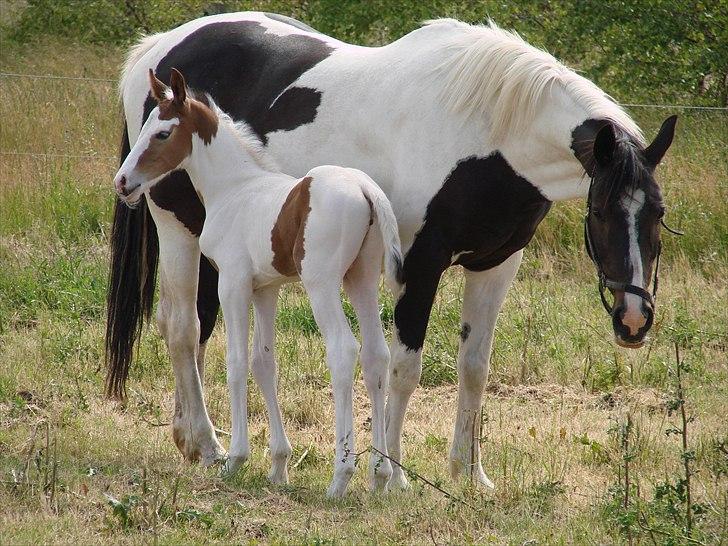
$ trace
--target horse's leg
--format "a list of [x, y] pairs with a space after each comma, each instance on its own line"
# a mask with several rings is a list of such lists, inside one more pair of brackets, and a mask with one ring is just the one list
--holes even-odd
[[277, 396], [277, 365], [274, 355], [274, 322], [279, 286], [274, 286], [255, 291], [253, 295], [253, 300], [255, 315], [251, 364], [254, 378], [261, 391], [265, 401], [268, 414], [270, 434], [271, 469], [268, 475], [271, 482], [281, 484], [288, 483], [287, 465], [292, 452], [290, 443], [285, 432]]
[[227, 380], [230, 397], [232, 418], [231, 423], [232, 433], [229, 454], [224, 470], [227, 475], [234, 473], [248, 460], [250, 453], [247, 416], [247, 380], [249, 368], [248, 354], [249, 309], [252, 292], [252, 286], [248, 276], [238, 270], [233, 274], [221, 274], [218, 289], [226, 328], [227, 344], [226, 358]]
[[[431, 309], [441, 275], [449, 263], [449, 255], [443, 252], [434, 252], [430, 249], [421, 250], [413, 246], [405, 261], [405, 285], [395, 307], [395, 327], [391, 347], [391, 358], [389, 378], [389, 392], [386, 408], [386, 440], [390, 458], [401, 463], [401, 438], [405, 413], [410, 398], [419, 382], [422, 366], [421, 359], [424, 340]], [[409, 487], [404, 471], [399, 465], [395, 464], [392, 477], [389, 483], [389, 489], [403, 489]]]
[[149, 207], [157, 227], [160, 250], [160, 297], [157, 313], [158, 327], [167, 345], [175, 377], [175, 412], [172, 431], [175, 443], [186, 459], [191, 460], [201, 459], [204, 465], [208, 465], [224, 457], [224, 451], [218, 442], [205, 407], [201, 383], [197, 368], [200, 328], [196, 307], [200, 253], [197, 239], [167, 211], [158, 208], [150, 200]]
[[335, 409], [335, 444], [334, 475], [327, 492], [328, 497], [342, 497], [355, 470], [354, 432], [353, 423], [353, 392], [354, 372], [359, 346], [352, 333], [342, 307], [339, 288], [341, 284], [339, 280], [332, 282], [328, 279], [322, 282], [315, 276], [302, 279], [310, 299], [314, 316], [325, 341], [327, 362], [330, 371]]
[[200, 322], [200, 340], [197, 359], [198, 374], [201, 382], [204, 388], [205, 354], [208, 340], [212, 334], [216, 321], [219, 308], [219, 302], [217, 290], [218, 284], [218, 274], [206, 257], [200, 256], [199, 279], [197, 297], [197, 312]]
[[517, 272], [521, 262], [523, 251], [521, 250], [493, 269], [481, 272], [471, 272], [466, 270], [466, 277], [461, 322], [461, 339], [458, 360], [458, 406], [452, 446], [449, 457], [451, 474], [455, 477], [461, 474], [471, 476], [477, 485], [493, 488], [493, 484], [484, 472], [480, 458], [480, 414], [483, 391], [488, 376], [489, 362], [495, 326], [499, 311], [509, 288]]
[[392, 474], [392, 465], [387, 457], [386, 432], [384, 410], [388, 382], [387, 371], [389, 360], [389, 352], [383, 332], [378, 308], [378, 288], [381, 271], [381, 259], [383, 247], [379, 231], [370, 229], [358, 257], [345, 276], [344, 287], [356, 312], [359, 322], [362, 344], [360, 359], [365, 383], [372, 405], [372, 446], [380, 453], [374, 452], [370, 453], [369, 476], [370, 487], [375, 490], [384, 490]]

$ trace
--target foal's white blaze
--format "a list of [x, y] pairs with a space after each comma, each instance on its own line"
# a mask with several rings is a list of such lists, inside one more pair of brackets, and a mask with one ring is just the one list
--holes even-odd
[[[643, 190], [637, 189], [632, 194], [622, 198], [622, 205], [627, 213], [629, 253], [629, 258], [632, 269], [632, 278], [630, 283], [636, 286], [644, 288], [644, 282], [643, 263], [639, 244], [636, 220], [644, 204], [645, 196]], [[634, 294], [626, 293], [624, 298], [625, 308], [622, 322], [630, 331], [630, 335], [636, 335], [645, 324], [647, 319], [642, 312], [642, 298]]]
[[156, 134], [163, 131], [170, 131], [180, 123], [178, 118], [159, 121], [159, 112], [156, 108], [150, 115], [143, 127], [137, 141], [121, 166], [114, 180], [115, 190], [121, 195], [122, 188], [121, 183], [122, 178], [126, 178], [126, 197], [121, 198], [134, 203], [140, 196], [142, 192], [156, 180], [148, 180], [136, 170], [141, 157], [148, 148]]

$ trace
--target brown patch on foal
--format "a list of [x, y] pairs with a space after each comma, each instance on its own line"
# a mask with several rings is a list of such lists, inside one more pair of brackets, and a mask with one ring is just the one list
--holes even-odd
[[155, 178], [165, 172], [175, 169], [192, 152], [192, 135], [197, 134], [207, 146], [217, 133], [218, 125], [218, 117], [210, 107], [206, 98], [199, 100], [188, 98], [181, 103], [174, 99], [164, 99], [159, 104], [159, 119], [164, 120], [179, 119], [179, 124], [172, 129], [170, 135], [167, 139], [161, 140], [152, 137], [146, 150], [141, 154], [137, 163], [137, 168], [149, 178]]
[[301, 271], [301, 263], [305, 255], [304, 242], [304, 232], [308, 216], [311, 210], [310, 205], [310, 185], [312, 181], [312, 177], [305, 177], [291, 189], [282, 207], [271, 232], [271, 242], [274, 255], [272, 265], [281, 274], [289, 277], [299, 275]]

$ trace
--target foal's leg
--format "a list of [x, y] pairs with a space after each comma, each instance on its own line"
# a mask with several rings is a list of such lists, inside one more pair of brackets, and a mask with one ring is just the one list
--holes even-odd
[[265, 401], [268, 413], [270, 434], [271, 470], [268, 476], [271, 482], [281, 484], [288, 483], [287, 464], [292, 451], [283, 426], [281, 412], [277, 397], [277, 364], [274, 357], [274, 323], [277, 299], [279, 287], [275, 286], [253, 292], [253, 301], [255, 313], [255, 323], [253, 336], [252, 365], [253, 376], [261, 391]]
[[388, 381], [389, 351], [383, 333], [378, 304], [378, 287], [381, 271], [381, 259], [383, 248], [380, 235], [377, 230], [370, 229], [358, 257], [345, 276], [344, 287], [356, 311], [360, 327], [362, 346], [360, 358], [364, 379], [372, 406], [372, 446], [381, 453], [374, 452], [370, 453], [369, 476], [370, 487], [375, 490], [381, 490], [385, 488], [392, 474], [392, 466], [387, 456], [386, 436], [384, 410]]
[[484, 471], [480, 460], [479, 423], [482, 396], [488, 374], [489, 362], [494, 330], [498, 314], [510, 286], [521, 262], [523, 251], [519, 251], [495, 268], [481, 272], [471, 272], [466, 270], [466, 279], [461, 320], [462, 324], [460, 348], [458, 358], [458, 406], [452, 446], [449, 457], [451, 474], [455, 477], [461, 474], [471, 476], [477, 485], [493, 488], [493, 484]]
[[327, 361], [330, 371], [335, 409], [336, 437], [333, 479], [327, 491], [328, 497], [342, 497], [355, 470], [355, 456], [353, 418], [353, 393], [354, 369], [359, 349], [359, 345], [352, 333], [342, 308], [339, 288], [341, 279], [332, 282], [329, 278], [322, 281], [314, 277], [310, 279], [301, 276], [309, 296], [315, 319], [322, 333], [326, 345]]
[[204, 403], [201, 379], [198, 373], [198, 344], [200, 329], [196, 306], [200, 257], [198, 241], [170, 212], [162, 210], [149, 200], [149, 207], [157, 227], [160, 247], [160, 295], [157, 313], [158, 328], [167, 345], [175, 377], [175, 411], [172, 428], [173, 437], [178, 448], [187, 460], [201, 459], [204, 465], [208, 465], [224, 457], [224, 451], [217, 440]]
[[227, 379], [230, 395], [232, 414], [232, 435], [228, 459], [225, 466], [225, 473], [229, 474], [233, 473], [246, 462], [250, 454], [248, 434], [247, 411], [248, 344], [249, 318], [248, 314], [252, 290], [250, 279], [238, 270], [233, 274], [220, 274], [219, 292], [226, 329], [227, 343], [226, 363], [227, 367]]

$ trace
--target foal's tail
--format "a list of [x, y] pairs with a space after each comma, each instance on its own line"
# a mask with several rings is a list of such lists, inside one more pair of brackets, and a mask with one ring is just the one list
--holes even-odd
[[378, 224], [384, 243], [384, 265], [385, 275], [389, 283], [396, 284], [403, 284], [404, 280], [403, 269], [403, 260], [397, 222], [393, 209], [389, 200], [381, 189], [372, 179], [367, 176], [366, 181], [361, 183], [362, 192], [371, 204], [372, 210]]
[[[149, 319], [153, 305], [159, 250], [156, 227], [143, 197], [137, 208], [130, 208], [119, 200], [116, 200], [111, 236], [110, 268], [107, 292], [107, 318], [105, 342], [105, 357], [107, 368], [106, 389], [109, 396], [121, 399], [125, 396], [125, 385], [133, 355], [134, 345], [141, 332], [144, 321]], [[122, 163], [130, 151], [128, 132], [125, 123], [120, 158]]]

